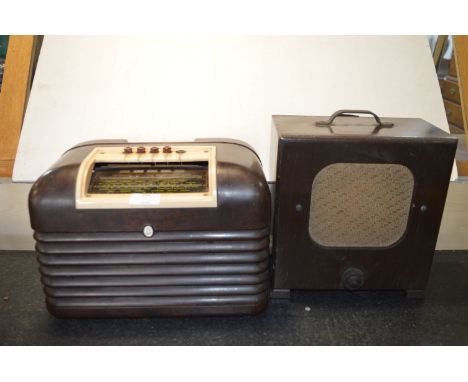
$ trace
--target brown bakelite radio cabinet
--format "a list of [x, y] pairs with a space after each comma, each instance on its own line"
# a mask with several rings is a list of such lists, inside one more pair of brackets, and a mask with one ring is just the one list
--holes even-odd
[[66, 152], [53, 166], [36, 181], [30, 193], [29, 206], [48, 311], [59, 317], [130, 317], [160, 315], [252, 314], [261, 311], [267, 303], [270, 282], [269, 237], [271, 203], [269, 190], [258, 156], [248, 145], [235, 141], [215, 141], [163, 144], [102, 141], [79, 145]]

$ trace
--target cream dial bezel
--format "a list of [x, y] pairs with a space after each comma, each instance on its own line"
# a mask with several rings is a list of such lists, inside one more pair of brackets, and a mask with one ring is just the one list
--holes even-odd
[[[178, 145], [165, 144], [128, 145], [134, 150], [132, 154], [124, 154], [124, 146], [95, 147], [82, 162], [77, 175], [75, 205], [77, 209], [107, 209], [152, 208], [186, 208], [217, 207], [216, 156], [216, 146]], [[172, 193], [150, 194], [89, 194], [87, 190], [95, 163], [115, 163], [158, 162], [164, 162], [208, 161], [209, 190], [205, 193]], [[160, 152], [156, 154], [150, 153], [150, 147], [159, 146]], [[172, 152], [167, 154], [162, 152], [165, 145], [171, 146]], [[136, 147], [144, 147], [146, 152], [142, 154], [136, 153]], [[185, 150], [183, 154], [176, 153], [179, 150]], [[158, 197], [144, 197], [150, 195], [158, 195]], [[134, 201], [141, 199], [140, 203]]]

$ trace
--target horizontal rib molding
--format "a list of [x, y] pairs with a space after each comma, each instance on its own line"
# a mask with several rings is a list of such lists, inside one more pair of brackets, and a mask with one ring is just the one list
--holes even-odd
[[199, 265], [131, 265], [118, 265], [108, 266], [104, 265], [88, 266], [40, 266], [39, 270], [43, 276], [54, 277], [94, 276], [144, 276], [149, 275], [153, 276], [180, 275], [243, 274], [255, 274], [263, 271], [268, 268], [268, 261], [261, 261], [263, 262], [248, 264], [233, 264], [215, 265], [211, 264]]
[[107, 253], [97, 254], [93, 253], [77, 254], [45, 254], [38, 252], [38, 260], [41, 265], [116, 265], [159, 264], [204, 264], [208, 263], [212, 264], [227, 263], [231, 264], [260, 262], [268, 258], [269, 254], [268, 248], [255, 252], [224, 252], [202, 253], [173, 253], [169, 254], [161, 253], [149, 253], [141, 254], [137, 253], [123, 254], [115, 254]]
[[269, 227], [256, 230], [220, 231], [185, 231], [163, 232], [156, 231], [153, 237], [147, 238], [140, 232], [110, 232], [88, 233], [48, 233], [34, 232], [34, 239], [39, 242], [98, 242], [102, 241], [106, 242], [111, 241], [117, 242], [142, 241], [160, 242], [189, 241], [195, 241], [218, 240], [226, 241], [235, 240], [254, 240], [263, 238], [269, 235]]
[[84, 288], [70, 287], [57, 289], [45, 287], [46, 294], [51, 297], [133, 297], [156, 296], [190, 296], [221, 295], [233, 295], [256, 294], [260, 293], [268, 289], [269, 283], [266, 281], [261, 283], [252, 285], [237, 285], [215, 286], [175, 286], [153, 287], [92, 287]]
[[160, 315], [251, 313], [258, 311], [266, 305], [270, 286], [269, 227], [263, 229], [231, 231], [156, 232], [152, 238], [147, 238], [140, 232], [56, 233], [35, 233], [37, 258], [48, 309], [57, 316], [72, 317], [88, 317]]
[[176, 306], [180, 305], [183, 306], [201, 304], [206, 305], [215, 304], [255, 304], [260, 303], [268, 296], [266, 291], [259, 294], [250, 295], [228, 296], [195, 296], [173, 297], [116, 297], [94, 298], [85, 299], [79, 298], [57, 298], [47, 297], [47, 303], [52, 304], [59, 308], [85, 307], [99, 307], [103, 308], [110, 307], [144, 307], [149, 306], [153, 307]]
[[85, 287], [89, 286], [93, 287], [106, 286], [170, 286], [183, 285], [187, 286], [206, 285], [249, 285], [261, 283], [269, 278], [269, 269], [259, 274], [243, 275], [210, 275], [188, 276], [160, 276], [156, 277], [148, 276], [112, 276], [90, 277], [49, 277], [41, 276], [42, 283], [46, 286], [54, 288], [61, 287]]
[[164, 253], [191, 252], [234, 252], [257, 251], [268, 248], [268, 237], [259, 240], [239, 241], [223, 241], [201, 242], [175, 242], [171, 243], [167, 242], [140, 242], [130, 243], [124, 242], [120, 243], [112, 242], [80, 242], [36, 243], [36, 250], [41, 253], [46, 254], [73, 253], [77, 254], [82, 253]]

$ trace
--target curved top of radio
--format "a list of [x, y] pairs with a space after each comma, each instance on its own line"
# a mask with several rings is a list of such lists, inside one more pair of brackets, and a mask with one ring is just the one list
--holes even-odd
[[[41, 232], [82, 232], [141, 231], [143, 222], [153, 225], [156, 230], [174, 231], [183, 230], [203, 230], [261, 229], [270, 225], [270, 194], [260, 161], [252, 149], [238, 142], [219, 142], [208, 140], [182, 143], [153, 142], [139, 143], [129, 143], [121, 141], [109, 141], [89, 142], [75, 147], [65, 152], [57, 162], [36, 181], [30, 192], [29, 205], [32, 229]], [[163, 176], [164, 180], [152, 181], [149, 192], [141, 178], [135, 183], [133, 179], [126, 181], [120, 178], [118, 165], [134, 164], [143, 167], [156, 165], [148, 172], [168, 173], [179, 164], [184, 165], [184, 157], [189, 158], [187, 164], [198, 168], [182, 169], [188, 182], [177, 184]], [[106, 176], [98, 179], [100, 183], [92, 185], [94, 170], [107, 171]], [[203, 166], [208, 166], [209, 182], [204, 185], [199, 179], [203, 176]], [[94, 206], [86, 206], [96, 189], [98, 193], [109, 195], [99, 195], [94, 200]], [[132, 167], [134, 175], [148, 170]], [[189, 198], [195, 195], [208, 197], [206, 201], [202, 198]], [[127, 191], [118, 190], [120, 181], [122, 185]], [[214, 198], [209, 199], [211, 189], [215, 192]], [[190, 186], [198, 194], [190, 195]], [[207, 160], [195, 155], [208, 155]], [[99, 207], [100, 200], [108, 204]], [[89, 177], [83, 169], [87, 165]], [[171, 150], [162, 150], [169, 145]], [[168, 191], [164, 187], [175, 187]], [[158, 146], [158, 152], [151, 150]], [[135, 190], [141, 186], [143, 191]], [[123, 193], [127, 200], [121, 198]]]

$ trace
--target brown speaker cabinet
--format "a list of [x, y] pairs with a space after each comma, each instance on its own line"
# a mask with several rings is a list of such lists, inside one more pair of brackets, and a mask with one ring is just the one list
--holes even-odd
[[[372, 112], [361, 110], [341, 110], [330, 117], [278, 116], [273, 117], [272, 153], [277, 162], [277, 173], [273, 238], [274, 278], [274, 296], [288, 295], [289, 290], [403, 290], [415, 292], [424, 290], [429, 275], [458, 140], [422, 119], [398, 118], [380, 118]], [[371, 114], [371, 117], [358, 117], [357, 114]]]

